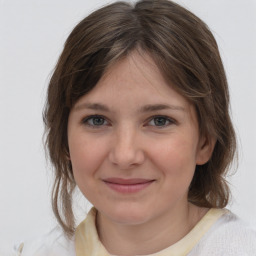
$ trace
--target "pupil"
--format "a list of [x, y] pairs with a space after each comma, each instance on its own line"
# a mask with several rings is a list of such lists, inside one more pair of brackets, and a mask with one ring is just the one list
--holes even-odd
[[160, 126], [165, 125], [166, 121], [166, 119], [164, 118], [156, 118], [155, 120], [155, 124], [156, 126]]
[[103, 118], [97, 117], [93, 119], [93, 124], [96, 125], [102, 125], [104, 122]]

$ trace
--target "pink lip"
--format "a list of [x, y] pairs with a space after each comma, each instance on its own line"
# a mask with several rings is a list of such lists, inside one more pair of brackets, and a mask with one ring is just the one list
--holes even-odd
[[156, 180], [144, 179], [139, 178], [133, 179], [114, 178], [108, 178], [103, 180], [108, 187], [118, 192], [123, 193], [133, 193], [138, 192], [144, 189], [154, 182]]

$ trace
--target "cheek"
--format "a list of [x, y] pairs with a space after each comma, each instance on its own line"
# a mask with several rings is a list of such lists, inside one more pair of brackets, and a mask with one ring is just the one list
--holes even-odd
[[78, 185], [82, 182], [84, 183], [92, 178], [96, 175], [96, 171], [101, 164], [104, 159], [105, 151], [103, 143], [100, 145], [98, 145], [97, 140], [83, 139], [79, 136], [77, 140], [76, 136], [74, 137], [70, 137], [70, 141], [69, 145], [71, 164], [72, 162], [72, 167], [75, 179]]
[[176, 143], [172, 142], [172, 144], [162, 146], [157, 149], [157, 147], [155, 148], [157, 156], [154, 163], [161, 175], [160, 183], [162, 183], [162, 194], [165, 199], [171, 204], [180, 200], [187, 199], [187, 195], [190, 184], [194, 175], [195, 169], [195, 160], [193, 147], [190, 147], [186, 144]]
[[196, 147], [189, 139], [183, 138], [178, 137], [168, 141], [162, 142], [158, 144], [155, 144], [151, 154], [155, 158], [152, 158], [156, 166], [158, 166], [160, 170], [162, 170], [163, 174], [167, 176], [171, 176], [175, 179], [180, 178], [186, 179], [186, 178], [190, 180], [194, 173], [196, 164]]

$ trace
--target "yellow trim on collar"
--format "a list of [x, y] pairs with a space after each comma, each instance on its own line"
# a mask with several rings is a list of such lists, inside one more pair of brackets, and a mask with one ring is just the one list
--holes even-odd
[[[188, 234], [176, 243], [167, 248], [155, 253], [147, 256], [186, 256], [193, 248], [199, 241], [203, 236], [221, 216], [229, 210], [223, 209], [219, 209], [211, 208], [205, 215]], [[95, 222], [96, 218], [97, 210], [93, 207], [88, 214], [86, 218], [77, 228], [75, 234], [75, 242], [76, 256], [111, 256], [107, 251], [100, 241], [98, 235], [96, 228]]]

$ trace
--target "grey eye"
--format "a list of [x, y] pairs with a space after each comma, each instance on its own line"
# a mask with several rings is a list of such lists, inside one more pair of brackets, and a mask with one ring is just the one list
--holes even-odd
[[91, 125], [99, 126], [104, 124], [105, 120], [104, 118], [100, 117], [92, 117], [94, 118], [90, 118], [92, 119], [87, 121], [90, 123], [91, 123]]
[[151, 119], [148, 124], [149, 126], [162, 127], [166, 127], [170, 125], [175, 124], [175, 121], [168, 117], [162, 116], [156, 116], [152, 118]]
[[97, 127], [101, 126], [106, 125], [108, 124], [107, 120], [103, 117], [101, 116], [97, 116], [97, 115], [95, 116], [90, 116], [86, 118], [82, 121], [83, 123], [83, 124], [93, 127]]
[[157, 126], [162, 126], [166, 125], [166, 123], [170, 122], [166, 119], [168, 118], [162, 117], [157, 117], [152, 120], [154, 120], [154, 124]]

